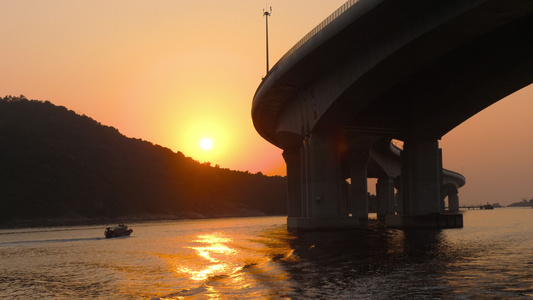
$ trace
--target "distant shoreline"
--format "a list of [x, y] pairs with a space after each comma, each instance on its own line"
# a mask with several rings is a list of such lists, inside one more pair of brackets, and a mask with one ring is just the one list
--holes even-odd
[[282, 215], [269, 215], [262, 213], [252, 212], [241, 214], [224, 214], [209, 216], [197, 213], [183, 213], [179, 215], [145, 215], [127, 216], [110, 218], [106, 217], [94, 218], [75, 217], [67, 218], [38, 218], [30, 220], [28, 219], [15, 219], [0, 225], [0, 230], [5, 229], [13, 229], [34, 228], [51, 227], [74, 226], [80, 226], [103, 225], [123, 223], [137, 223], [159, 221], [171, 221], [194, 220], [210, 219], [231, 218], [259, 217], [274, 216], [284, 216]]
[[507, 206], [508, 207], [533, 207], [533, 203], [529, 202], [516, 202], [518, 203], [513, 203]]

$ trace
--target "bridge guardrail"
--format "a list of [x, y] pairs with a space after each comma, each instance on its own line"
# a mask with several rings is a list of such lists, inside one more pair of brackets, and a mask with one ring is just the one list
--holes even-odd
[[320, 31], [341, 15], [358, 2], [361, 0], [349, 0], [319, 24], [308, 33], [301, 39], [288, 51], [283, 55], [280, 59], [271, 69], [263, 79], [263, 81], [271, 75], [271, 70], [275, 70], [278, 64], [282, 63], [285, 60]]

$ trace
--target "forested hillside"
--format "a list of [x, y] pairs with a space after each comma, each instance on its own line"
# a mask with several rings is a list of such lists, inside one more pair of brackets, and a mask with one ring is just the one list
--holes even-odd
[[124, 137], [117, 129], [103, 125], [86, 116], [81, 116], [66, 108], [53, 105], [53, 103], [8, 96], [0, 99], [0, 224], [8, 225], [24, 220], [61, 219], [112, 220], [117, 218], [166, 216], [171, 218], [237, 216], [286, 214], [286, 183], [284, 177], [271, 177], [215, 167], [197, 162], [181, 153], [141, 140]]

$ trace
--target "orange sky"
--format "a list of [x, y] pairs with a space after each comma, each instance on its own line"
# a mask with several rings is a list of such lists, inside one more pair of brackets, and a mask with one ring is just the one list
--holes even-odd
[[[0, 5], [0, 96], [22, 94], [31, 99], [47, 100], [93, 118], [103, 124], [115, 127], [126, 136], [140, 138], [179, 151], [202, 162], [207, 161], [225, 168], [270, 174], [284, 174], [284, 163], [279, 150], [262, 139], [253, 128], [250, 115], [252, 97], [265, 72], [265, 20], [261, 13], [267, 6], [266, 1], [246, 0], [221, 1], [145, 0], [82, 1], [62, 0], [1, 0]], [[477, 204], [487, 202], [510, 203], [533, 197], [533, 143], [530, 138], [533, 127], [530, 115], [533, 111], [532, 87], [494, 105], [460, 126], [442, 139], [444, 168], [464, 173], [468, 184], [460, 190], [461, 204]], [[342, 0], [275, 0], [267, 3], [274, 8], [269, 22], [271, 66], [304, 35], [342, 4]], [[215, 144], [210, 151], [200, 149], [200, 139], [210, 137]]]

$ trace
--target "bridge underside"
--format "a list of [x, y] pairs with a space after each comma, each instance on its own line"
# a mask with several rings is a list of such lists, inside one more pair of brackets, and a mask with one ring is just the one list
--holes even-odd
[[[307, 41], [276, 64], [257, 90], [252, 109], [252, 118], [257, 131], [268, 141], [284, 150], [289, 188], [289, 228], [308, 229], [358, 227], [368, 219], [367, 177], [377, 178], [378, 216], [392, 227], [462, 227], [462, 215], [452, 213], [458, 210], [457, 190], [464, 184], [464, 176], [442, 169], [442, 155], [437, 142], [445, 134], [486, 107], [533, 82], [533, 0], [457, 0], [435, 1], [409, 0], [359, 0]], [[404, 150], [395, 156], [387, 148], [392, 138], [404, 141]], [[449, 211], [445, 210], [444, 200], [447, 196]]]

